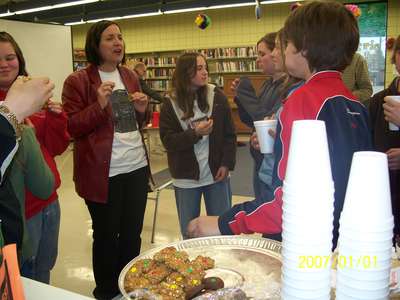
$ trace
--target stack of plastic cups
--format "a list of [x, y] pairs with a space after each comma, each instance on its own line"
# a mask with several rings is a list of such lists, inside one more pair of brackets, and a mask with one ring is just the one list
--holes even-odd
[[389, 293], [392, 242], [394, 222], [392, 214], [387, 158], [386, 154], [377, 152], [355, 152], [353, 157], [346, 194], [344, 206], [340, 219], [339, 240], [339, 251], [337, 273], [336, 299], [345, 300], [362, 299], [388, 299]]
[[330, 278], [334, 201], [334, 184], [332, 178], [329, 153], [325, 125], [324, 121], [306, 120], [293, 122], [287, 168], [283, 189], [283, 223], [282, 242], [283, 246], [282, 253], [283, 262], [282, 271], [282, 289], [281, 293], [282, 299], [296, 300], [301, 299], [311, 299], [326, 300], [330, 299]]

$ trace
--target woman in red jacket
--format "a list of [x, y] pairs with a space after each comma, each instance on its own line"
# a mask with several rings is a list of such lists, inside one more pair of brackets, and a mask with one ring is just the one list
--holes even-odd
[[[54, 157], [63, 153], [69, 144], [69, 136], [66, 129], [67, 119], [60, 104], [49, 101], [47, 104], [47, 108], [25, 119], [25, 123], [35, 128], [36, 136], [41, 148], [42, 153], [49, 167], [52, 171], [56, 181], [55, 189], [51, 196], [45, 200], [36, 198], [27, 188], [25, 198], [25, 214], [30, 246], [32, 253], [32, 257], [22, 257], [23, 263], [21, 271], [22, 275], [48, 284], [50, 280], [50, 271], [55, 264], [58, 251], [58, 240], [60, 220], [60, 208], [56, 190], [60, 185], [60, 176], [58, 172]], [[25, 61], [21, 49], [11, 35], [5, 32], [0, 32], [0, 101], [3, 101], [9, 88], [19, 75], [28, 75], [25, 66]]]
[[124, 55], [124, 43], [119, 26], [112, 21], [101, 21], [92, 25], [87, 34], [85, 50], [87, 59], [90, 63], [88, 67], [72, 74], [65, 81], [62, 96], [65, 110], [68, 115], [68, 129], [74, 140], [74, 178], [76, 191], [85, 201], [92, 219], [93, 237], [93, 268], [96, 286], [92, 294], [98, 299], [110, 299], [118, 293], [118, 276], [123, 267], [140, 252], [142, 227], [147, 198], [147, 193], [149, 170], [147, 156], [142, 136], [138, 128], [143, 125], [144, 115], [148, 102], [147, 96], [141, 93], [138, 78], [132, 71], [120, 65]]

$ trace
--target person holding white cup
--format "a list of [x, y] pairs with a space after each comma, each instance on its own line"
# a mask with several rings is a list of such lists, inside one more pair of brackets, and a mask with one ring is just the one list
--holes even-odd
[[276, 119], [268, 119], [266, 120], [256, 121], [254, 122], [254, 126], [256, 130], [258, 141], [260, 148], [260, 152], [264, 154], [272, 154], [273, 152], [274, 140], [275, 140], [273, 134], [270, 134], [270, 130], [272, 130], [272, 133], [276, 131], [277, 121]]
[[400, 120], [400, 95], [396, 96], [393, 95], [384, 97], [384, 98], [385, 103], [383, 105], [384, 110], [385, 118], [389, 123], [389, 129], [393, 131], [397, 131], [399, 130]]
[[[400, 121], [400, 78], [398, 75], [387, 88], [379, 92], [372, 97], [370, 101], [369, 110], [374, 146], [375, 150], [386, 153], [388, 158], [392, 205], [392, 211], [395, 223], [394, 234], [399, 236], [400, 232], [400, 187], [399, 183], [400, 177], [400, 133], [399, 129]], [[397, 71], [400, 73], [400, 34], [395, 41], [391, 50], [393, 51], [391, 62], [395, 65]]]

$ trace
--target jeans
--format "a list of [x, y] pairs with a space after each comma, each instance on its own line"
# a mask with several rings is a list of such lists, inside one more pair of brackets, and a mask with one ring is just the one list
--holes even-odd
[[93, 269], [96, 285], [93, 294], [96, 299], [111, 299], [119, 293], [118, 284], [118, 276], [125, 265], [140, 253], [141, 241], [141, 235], [145, 210], [147, 201], [148, 179], [148, 168], [146, 167], [124, 174], [120, 174], [109, 178], [109, 191], [107, 203], [97, 203], [92, 201], [86, 200], [85, 201], [92, 219], [93, 237], [92, 259]]
[[55, 265], [58, 252], [58, 241], [60, 222], [60, 208], [58, 198], [41, 211], [26, 221], [26, 223], [30, 245], [34, 256], [24, 259], [21, 270], [22, 276], [38, 281], [49, 284], [50, 280], [50, 271]]
[[196, 218], [200, 215], [201, 203], [201, 198], [202, 194], [204, 197], [207, 215], [212, 216], [219, 216], [223, 213], [231, 208], [232, 202], [232, 196], [229, 177], [222, 181], [208, 185], [195, 188], [182, 188], [174, 187], [177, 208], [181, 232], [184, 239], [188, 238], [187, 233], [187, 227], [190, 221]]

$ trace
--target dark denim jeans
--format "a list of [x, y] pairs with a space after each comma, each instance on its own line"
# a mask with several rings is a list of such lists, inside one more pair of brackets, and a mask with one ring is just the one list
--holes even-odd
[[50, 271], [55, 265], [58, 253], [58, 241], [60, 222], [60, 208], [58, 198], [41, 211], [26, 221], [30, 245], [33, 252], [32, 258], [23, 258], [23, 262], [21, 270], [22, 276], [38, 281], [49, 284], [50, 280]]

